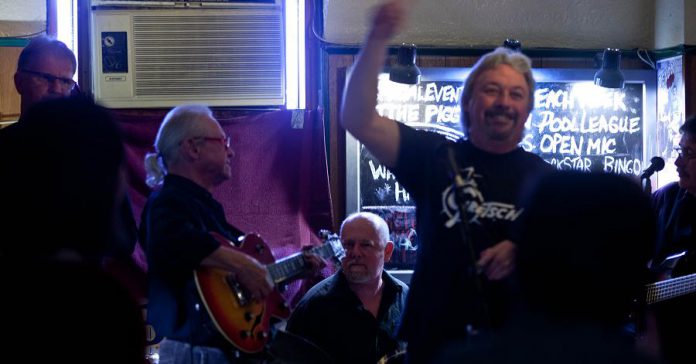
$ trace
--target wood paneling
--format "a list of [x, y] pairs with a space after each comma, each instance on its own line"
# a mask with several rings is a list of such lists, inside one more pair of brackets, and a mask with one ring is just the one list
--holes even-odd
[[696, 115], [696, 52], [693, 52], [684, 56], [684, 64], [685, 72], [684, 76], [685, 88], [685, 114], [687, 117]]
[[346, 150], [345, 129], [339, 124], [339, 113], [347, 72], [354, 59], [354, 55], [335, 55], [328, 58], [328, 84], [329, 100], [328, 145], [329, 175], [334, 220], [334, 226], [339, 226], [345, 215], [346, 203], [345, 196], [346, 186], [345, 182], [346, 178]]
[[20, 114], [20, 97], [15, 88], [14, 82], [13, 78], [16, 70], [18, 57], [23, 48], [21, 47], [0, 47], [0, 121], [17, 120]]

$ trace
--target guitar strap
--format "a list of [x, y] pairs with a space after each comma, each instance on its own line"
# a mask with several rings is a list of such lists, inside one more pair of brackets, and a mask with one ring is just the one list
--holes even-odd
[[452, 174], [453, 182], [453, 187], [455, 190], [455, 198], [459, 212], [459, 222], [458, 224], [462, 241], [466, 246], [468, 258], [468, 265], [469, 269], [466, 273], [469, 278], [474, 280], [478, 298], [483, 317], [482, 322], [483, 327], [490, 327], [491, 323], [490, 309], [489, 309], [484, 290], [482, 275], [478, 273], [476, 251], [471, 233], [465, 206], [466, 200], [463, 190], [465, 188], [463, 178], [460, 174], [460, 167], [457, 161], [457, 155], [455, 148], [458, 144], [449, 142], [447, 145], [447, 156]]

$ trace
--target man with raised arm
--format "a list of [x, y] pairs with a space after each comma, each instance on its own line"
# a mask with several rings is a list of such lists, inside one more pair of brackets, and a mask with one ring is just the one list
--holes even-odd
[[[524, 125], [533, 106], [534, 83], [530, 60], [520, 53], [502, 47], [483, 56], [472, 70], [466, 82], [462, 97], [462, 120], [467, 139], [453, 143], [439, 135], [414, 129], [378, 114], [376, 110], [378, 75], [384, 66], [389, 42], [403, 24], [405, 14], [403, 1], [395, 0], [383, 4], [377, 9], [365, 43], [348, 78], [341, 111], [341, 122], [379, 161], [387, 166], [415, 200], [417, 208], [418, 235], [421, 239], [415, 270], [400, 332], [408, 344], [407, 362], [412, 363], [427, 362], [446, 344], [486, 333], [505, 324], [513, 297], [510, 276], [514, 269], [516, 247], [509, 228], [523, 212], [517, 203], [519, 195], [527, 181], [553, 169], [539, 157], [525, 151], [518, 146], [523, 137]], [[458, 174], [461, 199], [458, 204], [453, 186], [453, 172]], [[462, 220], [458, 205], [463, 205], [465, 212]]]

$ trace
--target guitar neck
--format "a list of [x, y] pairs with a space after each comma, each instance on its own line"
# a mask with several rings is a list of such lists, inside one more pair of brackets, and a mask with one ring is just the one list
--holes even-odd
[[658, 282], [646, 285], [646, 303], [651, 304], [677, 297], [691, 293], [696, 291], [696, 273]]
[[[305, 271], [307, 264], [303, 257], [303, 253], [296, 253], [279, 260], [273, 264], [267, 265], [267, 268], [273, 280], [276, 285], [282, 284], [296, 277]], [[310, 249], [311, 252], [325, 259], [329, 259], [333, 257], [333, 251], [330, 245], [324, 244]]]

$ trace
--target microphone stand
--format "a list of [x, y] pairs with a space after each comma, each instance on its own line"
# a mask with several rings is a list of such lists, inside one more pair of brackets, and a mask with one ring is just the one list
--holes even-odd
[[[459, 166], [457, 162], [453, 144], [449, 144], [447, 148], [449, 164], [453, 174], [453, 187], [455, 191], [455, 200], [459, 215], [460, 221], [458, 225], [461, 238], [464, 245], [468, 248], [469, 268], [466, 273], [473, 278], [483, 313], [485, 327], [489, 332], [491, 329], [491, 323], [490, 314], [484, 294], [483, 283], [477, 265], [476, 253], [474, 249], [473, 241], [471, 238], [469, 223], [466, 217], [466, 212], [464, 188], [466, 187], [465, 181], [459, 172]], [[467, 338], [477, 334], [469, 324], [467, 327]]]
[[648, 196], [652, 195], [652, 188], [651, 183], [650, 176], [641, 176], [641, 183], [642, 189]]

